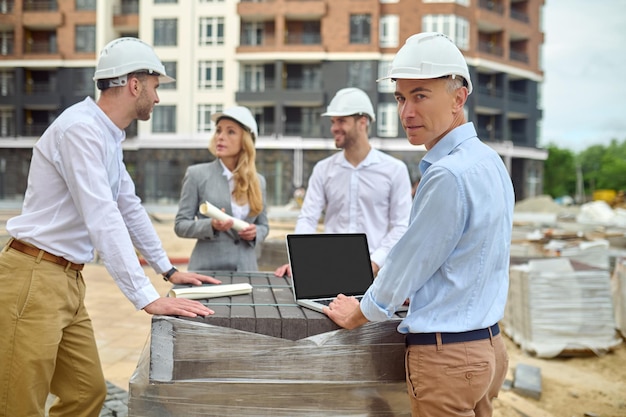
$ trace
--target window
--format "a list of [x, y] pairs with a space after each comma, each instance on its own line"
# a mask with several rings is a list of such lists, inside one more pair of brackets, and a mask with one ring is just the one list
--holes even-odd
[[248, 64], [243, 66], [242, 71], [242, 75], [240, 78], [240, 90], [248, 92], [260, 92], [265, 90], [265, 74], [263, 65], [252, 65]]
[[198, 88], [206, 90], [209, 89], [218, 89], [223, 88], [224, 75], [223, 66], [223, 61], [201, 61], [199, 64], [199, 71]]
[[199, 45], [224, 45], [224, 17], [202, 17], [199, 22]]
[[[391, 93], [395, 92], [395, 83], [390, 79], [380, 80], [377, 84], [378, 86], [378, 91], [384, 93]], [[391, 61], [379, 61], [378, 66], [378, 77], [376, 78], [381, 78], [387, 76], [391, 65]]]
[[378, 106], [378, 114], [376, 118], [376, 125], [378, 128], [378, 135], [382, 138], [394, 138], [398, 136], [398, 111], [396, 103], [380, 103]]
[[399, 41], [399, 15], [382, 15], [380, 21], [380, 35], [379, 39], [380, 47], [386, 47], [393, 48], [398, 47]]
[[211, 115], [223, 111], [223, 106], [220, 104], [199, 104], [197, 114], [197, 132], [209, 132], [214, 129], [213, 124], [211, 120]]
[[14, 37], [12, 31], [0, 31], [0, 55], [6, 56], [7, 55], [13, 54]]
[[0, 137], [16, 136], [15, 121], [16, 117], [15, 116], [15, 111], [10, 109], [0, 109]]
[[75, 95], [87, 95], [94, 96], [95, 86], [93, 79], [92, 80], [94, 69], [92, 68], [74, 68], [72, 76], [72, 84]]
[[373, 80], [374, 68], [373, 62], [369, 61], [354, 61], [349, 63], [348, 70], [348, 87], [356, 87], [365, 90], [367, 90], [371, 88]]
[[469, 47], [469, 23], [467, 19], [453, 15], [424, 15], [422, 22], [422, 28], [424, 32], [440, 32], [445, 34], [450, 37], [461, 50], [467, 50]]
[[[176, 79], [177, 75], [177, 65], [176, 61], [164, 61], [163, 63], [167, 75], [175, 79]], [[177, 83], [175, 81], [170, 83], [160, 84], [159, 89], [163, 89], [172, 90], [176, 89]]]
[[258, 22], [244, 22], [242, 26], [241, 39], [241, 45], [263, 45], [263, 27], [262, 23]]
[[0, 71], [0, 96], [4, 97], [11, 96], [15, 95], [15, 81], [14, 72], [12, 71], [2, 70], [4, 71]]
[[95, 25], [77, 25], [75, 28], [75, 52], [95, 52], [96, 39], [95, 38], [96, 35], [95, 30]]
[[398, 137], [398, 126], [397, 105], [394, 103], [381, 103], [378, 105], [377, 124], [377, 132], [379, 137]]
[[177, 46], [177, 19], [154, 19], [154, 46]]
[[176, 130], [176, 106], [170, 105], [158, 105], [154, 107], [152, 118], [152, 129], [153, 133], [174, 133]]
[[96, 10], [96, 6], [97, 0], [76, 0], [75, 3], [75, 10], [89, 10], [91, 11]]
[[371, 27], [371, 15], [367, 14], [358, 14], [350, 16], [350, 44], [368, 44], [372, 41], [370, 39]]

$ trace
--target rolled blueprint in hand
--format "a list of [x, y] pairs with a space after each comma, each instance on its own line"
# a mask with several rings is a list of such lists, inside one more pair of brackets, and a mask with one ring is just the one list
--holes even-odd
[[240, 231], [248, 227], [250, 225], [248, 223], [242, 220], [233, 217], [225, 213], [210, 203], [209, 202], [205, 202], [200, 205], [199, 209], [200, 213], [204, 215], [215, 219], [220, 221], [233, 220], [233, 224], [232, 228], [236, 230], [236, 231]]

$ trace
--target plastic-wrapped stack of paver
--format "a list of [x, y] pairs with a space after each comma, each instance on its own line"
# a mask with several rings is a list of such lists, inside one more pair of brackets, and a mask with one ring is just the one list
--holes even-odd
[[510, 269], [509, 297], [502, 322], [504, 330], [523, 350], [539, 357], [551, 357], [591, 353], [602, 354], [620, 344], [623, 340], [617, 335], [610, 281], [610, 274], [608, 269], [596, 267], [567, 258], [554, 258], [532, 259], [520, 264], [512, 265]]
[[619, 257], [616, 261], [614, 270], [611, 279], [611, 287], [615, 309], [615, 318], [617, 327], [623, 337], [626, 338], [626, 257]]
[[215, 315], [204, 318], [188, 319], [165, 316], [153, 316], [150, 339], [142, 354], [137, 368], [130, 381], [129, 402], [129, 416], [256, 416], [357, 416], [410, 416], [404, 369], [404, 337], [396, 331], [400, 319], [379, 323], [371, 323], [354, 330], [340, 329], [324, 315], [295, 305], [288, 279], [274, 277], [272, 273], [234, 273], [231, 277], [210, 273], [226, 283], [248, 282], [253, 286], [252, 294], [206, 299], [207, 305], [216, 311]]

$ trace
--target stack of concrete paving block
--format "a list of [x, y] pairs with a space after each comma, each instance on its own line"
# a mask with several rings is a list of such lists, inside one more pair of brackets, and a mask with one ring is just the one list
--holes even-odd
[[151, 335], [130, 383], [129, 402], [129, 416], [265, 416], [411, 416], [404, 374], [404, 337], [396, 331], [400, 318], [381, 323], [371, 323], [351, 331], [339, 329], [325, 315], [294, 305], [287, 280], [260, 273], [225, 277], [211, 272], [225, 283], [250, 282], [254, 288], [251, 294], [205, 300], [217, 313], [206, 318], [187, 319], [164, 316], [153, 316]]
[[616, 325], [622, 336], [626, 338], [626, 257], [621, 257], [616, 260], [614, 270], [611, 279], [611, 286], [613, 301], [615, 308], [615, 315]]
[[509, 296], [502, 324], [505, 332], [524, 350], [539, 357], [550, 357], [593, 352], [601, 354], [620, 344], [621, 340], [617, 335], [610, 286], [610, 275], [608, 270], [594, 267], [565, 258], [531, 259], [527, 263], [511, 266]]

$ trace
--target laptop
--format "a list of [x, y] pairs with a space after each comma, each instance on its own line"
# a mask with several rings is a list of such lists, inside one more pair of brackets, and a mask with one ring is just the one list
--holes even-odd
[[374, 280], [366, 234], [362, 233], [349, 233], [347, 234], [288, 234], [286, 238], [287, 252], [292, 275], [292, 287], [296, 304], [320, 312], [340, 293], [361, 298]]

